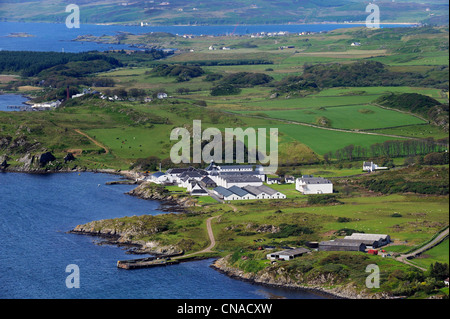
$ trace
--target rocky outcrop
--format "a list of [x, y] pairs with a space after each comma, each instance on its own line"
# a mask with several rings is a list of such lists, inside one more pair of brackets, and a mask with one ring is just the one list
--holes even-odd
[[305, 278], [302, 273], [298, 273], [294, 276], [282, 267], [276, 266], [271, 266], [264, 269], [255, 274], [255, 273], [246, 272], [230, 265], [230, 256], [218, 259], [210, 266], [232, 278], [259, 284], [295, 289], [301, 289], [306, 290], [334, 298], [355, 299], [387, 299], [391, 298], [388, 294], [382, 293], [371, 293], [365, 290], [358, 289], [353, 283], [342, 284], [336, 284], [340, 281], [332, 274], [323, 274], [313, 278]]
[[[119, 230], [116, 228], [107, 226], [101, 227], [102, 221], [95, 221], [83, 225], [79, 225], [67, 233], [94, 236], [103, 240], [97, 243], [101, 245], [108, 244], [128, 248], [128, 253], [133, 254], [146, 254], [162, 256], [170, 256], [181, 255], [184, 251], [174, 245], [163, 245], [156, 241], [133, 240], [133, 238], [140, 232], [134, 228], [123, 230]], [[148, 232], [156, 233], [160, 230], [156, 227], [153, 229], [147, 229]]]
[[142, 183], [136, 188], [127, 193], [129, 195], [138, 197], [142, 199], [151, 200], [157, 200], [162, 202], [161, 210], [165, 211], [180, 212], [184, 212], [188, 208], [196, 205], [197, 201], [189, 196], [178, 195], [173, 195], [163, 186], [159, 185], [149, 182]]

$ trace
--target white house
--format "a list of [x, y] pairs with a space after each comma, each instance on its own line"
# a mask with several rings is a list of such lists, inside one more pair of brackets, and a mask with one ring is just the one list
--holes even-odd
[[246, 186], [260, 186], [264, 185], [260, 178], [256, 177], [257, 176], [237, 175], [227, 175], [225, 176], [218, 176], [215, 181], [217, 185], [222, 186], [226, 188], [229, 188], [233, 186], [243, 187]]
[[209, 196], [209, 193], [202, 187], [196, 182], [194, 182], [190, 185], [192, 185], [191, 190], [189, 191], [192, 196]]
[[285, 179], [285, 183], [288, 184], [294, 184], [295, 182], [295, 178], [292, 176], [286, 176]]
[[296, 180], [296, 190], [306, 195], [309, 194], [329, 194], [333, 193], [333, 185], [331, 181], [327, 179], [320, 177], [315, 177], [311, 175], [305, 175]]
[[157, 93], [157, 98], [160, 99], [164, 99], [168, 97], [167, 93], [161, 92], [159, 93]]
[[226, 201], [237, 200], [241, 199], [240, 198], [238, 195], [225, 188], [221, 186], [219, 186], [215, 188], [214, 191], [219, 197], [220, 198]]
[[239, 196], [239, 200], [247, 200], [256, 199], [255, 195], [252, 194], [248, 192], [245, 189], [235, 186], [231, 187], [228, 190], [234, 193]]
[[289, 249], [282, 251], [267, 254], [267, 259], [272, 260], [284, 260], [286, 261], [291, 260], [297, 257], [299, 257], [306, 253], [311, 252], [307, 249], [303, 248], [295, 248], [293, 249]]
[[376, 164], [372, 162], [363, 162], [363, 171], [370, 172], [372, 172], [376, 170], [385, 170], [389, 168], [387, 167], [381, 167]]
[[281, 178], [275, 178], [267, 177], [266, 179], [266, 183], [270, 185], [273, 184], [281, 184]]
[[171, 182], [170, 177], [171, 176], [164, 174], [166, 173], [161, 172], [157, 172], [153, 174], [147, 179], [150, 181], [157, 184], [161, 184], [169, 182]]

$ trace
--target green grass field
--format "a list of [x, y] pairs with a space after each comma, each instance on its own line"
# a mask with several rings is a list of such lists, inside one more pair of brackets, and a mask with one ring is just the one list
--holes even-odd
[[330, 121], [330, 127], [336, 128], [347, 129], [360, 130], [382, 128], [427, 123], [422, 120], [410, 115], [370, 105], [353, 105], [351, 106], [319, 107], [297, 110], [289, 110], [265, 111], [261, 112], [255, 111], [241, 113], [252, 115], [258, 114], [273, 118], [304, 123], [317, 124], [320, 118], [324, 117]]

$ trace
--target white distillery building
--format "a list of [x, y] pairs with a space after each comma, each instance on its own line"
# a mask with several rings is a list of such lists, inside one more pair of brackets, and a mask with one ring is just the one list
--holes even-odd
[[333, 193], [333, 185], [331, 181], [327, 179], [320, 177], [315, 177], [312, 175], [305, 175], [296, 180], [296, 190], [306, 195], [311, 194], [329, 194]]
[[370, 172], [372, 172], [376, 170], [386, 170], [389, 168], [387, 167], [381, 167], [376, 164], [372, 162], [363, 162], [363, 171]]

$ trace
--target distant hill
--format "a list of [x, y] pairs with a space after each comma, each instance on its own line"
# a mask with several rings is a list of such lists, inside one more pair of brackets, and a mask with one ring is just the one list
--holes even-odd
[[[80, 6], [81, 23], [137, 23], [144, 22], [160, 25], [212, 24], [277, 24], [286, 23], [351, 22], [364, 22], [369, 14], [364, 11], [369, 1], [363, 0], [283, 0], [279, 1], [269, 0], [132, 0], [33, 0], [2, 0], [0, 4], [0, 21], [47, 22], [64, 22], [68, 14], [65, 10], [66, 5], [73, 3]], [[376, 2], [380, 9], [381, 23], [424, 22], [443, 24], [448, 24], [448, 11], [449, 5], [447, 0], [381, 0]]]

